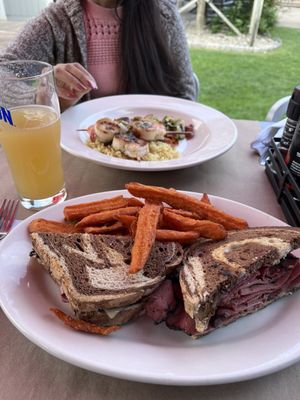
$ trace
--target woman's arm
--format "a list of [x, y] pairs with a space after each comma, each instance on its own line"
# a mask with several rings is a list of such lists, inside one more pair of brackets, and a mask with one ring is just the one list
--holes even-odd
[[38, 17], [28, 22], [19, 33], [14, 41], [8, 45], [8, 46], [0, 55], [0, 61], [9, 60], [20, 60], [24, 59], [29, 60], [37, 60], [47, 62], [53, 65], [55, 61], [54, 50], [54, 39], [51, 27], [45, 16], [43, 14]]
[[62, 54], [66, 53], [68, 49], [64, 49], [64, 31], [61, 27], [61, 19], [65, 19], [64, 14], [57, 15], [51, 8], [47, 9], [39, 16], [28, 22], [15, 39], [0, 56], [0, 61], [9, 60], [37, 60], [46, 62], [54, 66], [54, 74], [59, 98], [62, 111], [75, 104], [96, 85], [94, 80], [84, 67], [76, 62], [69, 62], [63, 58]]
[[182, 20], [177, 8], [176, 5], [169, 0], [161, 0], [161, 11], [166, 23], [164, 24], [164, 28], [169, 39], [170, 48], [175, 62], [178, 65], [180, 74], [180, 78], [178, 82], [178, 90], [181, 95], [181, 97], [192, 100], [196, 100], [196, 86], [193, 73], [185, 32]]

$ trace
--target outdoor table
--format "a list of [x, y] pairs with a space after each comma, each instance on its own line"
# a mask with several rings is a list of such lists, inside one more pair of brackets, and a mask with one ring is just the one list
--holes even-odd
[[[300, 387], [300, 363], [270, 375], [253, 380], [225, 385], [184, 387], [167, 386], [132, 382], [109, 377], [87, 371], [69, 364], [50, 355], [32, 343], [17, 330], [0, 309], [0, 400], [59, 399], [82, 399], [129, 400], [196, 399], [248, 400], [252, 399], [293, 400], [299, 399]], [[160, 172], [143, 172], [119, 170], [105, 167], [64, 153], [63, 160], [68, 198], [71, 198], [87, 194], [124, 188], [125, 182], [136, 181], [147, 184], [171, 187], [182, 190], [204, 192], [237, 201], [256, 208], [285, 221], [283, 214], [263, 168], [259, 165], [257, 156], [250, 148], [250, 144], [260, 129], [259, 123], [255, 121], [235, 120], [239, 135], [235, 146], [225, 154], [215, 159], [188, 169]], [[13, 198], [17, 196], [2, 149], [0, 147], [0, 198]], [[19, 208], [17, 218], [22, 220], [34, 212]]]

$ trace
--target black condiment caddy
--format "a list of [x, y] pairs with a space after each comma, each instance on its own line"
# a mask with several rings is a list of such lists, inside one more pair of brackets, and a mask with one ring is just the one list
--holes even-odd
[[290, 225], [300, 227], [300, 189], [285, 163], [282, 155], [278, 148], [280, 138], [273, 138], [268, 153], [268, 158], [265, 167], [265, 171], [269, 179], [285, 216], [287, 221]]

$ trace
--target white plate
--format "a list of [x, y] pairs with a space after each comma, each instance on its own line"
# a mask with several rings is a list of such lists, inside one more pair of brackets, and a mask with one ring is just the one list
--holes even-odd
[[[233, 121], [217, 110], [195, 102], [177, 98], [151, 95], [121, 95], [119, 96], [106, 97], [82, 103], [65, 111], [61, 116], [62, 128], [61, 146], [66, 151], [76, 156], [110, 167], [119, 169], [149, 171], [157, 171], [179, 169], [196, 165], [217, 157], [229, 150], [234, 144], [237, 138], [237, 131]], [[190, 141], [183, 140], [178, 148], [180, 155], [178, 159], [159, 161], [142, 161], [122, 159], [105, 155], [94, 149], [89, 148], [86, 144], [88, 137], [86, 133], [75, 131], [79, 129], [84, 129], [94, 123], [97, 119], [105, 117], [115, 118], [125, 116], [131, 117], [139, 115], [145, 115], [153, 113], [160, 118], [169, 115], [182, 119], [187, 123], [193, 123], [195, 130], [195, 136]]]
[[[125, 193], [123, 190], [86, 196], [53, 206], [30, 217], [18, 225], [2, 242], [0, 248], [0, 304], [9, 319], [27, 338], [51, 354], [70, 363], [89, 370], [115, 377], [145, 382], [174, 385], [196, 385], [217, 384], [244, 380], [264, 375], [283, 368], [297, 361], [300, 355], [300, 327], [299, 320], [300, 292], [279, 301], [256, 314], [245, 317], [225, 328], [220, 329], [198, 340], [194, 340], [181, 332], [169, 330], [164, 324], [157, 326], [151, 321], [145, 318], [129, 324], [118, 331], [107, 337], [76, 332], [66, 326], [49, 312], [49, 307], [58, 307], [70, 313], [69, 307], [62, 302], [58, 289], [49, 276], [41, 267], [29, 265], [29, 255], [31, 245], [26, 229], [30, 220], [38, 217], [61, 220], [64, 206], [71, 203], [92, 201]], [[247, 219], [252, 226], [271, 225], [286, 225], [281, 221], [256, 209], [228, 200], [211, 196], [213, 203], [227, 212]]]

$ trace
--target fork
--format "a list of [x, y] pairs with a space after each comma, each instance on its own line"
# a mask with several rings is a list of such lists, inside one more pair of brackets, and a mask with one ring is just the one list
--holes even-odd
[[14, 220], [17, 209], [19, 202], [19, 200], [14, 200], [4, 199], [1, 205], [0, 210], [0, 240], [2, 240], [8, 233], [11, 227]]

